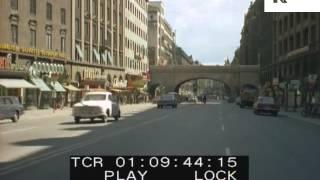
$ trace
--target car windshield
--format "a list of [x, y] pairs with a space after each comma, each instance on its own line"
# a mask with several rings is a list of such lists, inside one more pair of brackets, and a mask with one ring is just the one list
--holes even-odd
[[259, 99], [259, 102], [265, 104], [274, 104], [274, 99], [271, 97], [263, 97]]
[[162, 95], [160, 99], [163, 100], [173, 100], [174, 98], [174, 96], [172, 95], [164, 95], [163, 97]]
[[100, 94], [89, 94], [91, 95], [86, 95], [83, 100], [86, 101], [102, 101], [106, 99], [106, 95]]

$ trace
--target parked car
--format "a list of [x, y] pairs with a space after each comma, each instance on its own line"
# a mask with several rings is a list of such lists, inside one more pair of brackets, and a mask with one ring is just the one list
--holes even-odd
[[176, 96], [168, 94], [169, 95], [162, 95], [158, 101], [157, 102], [157, 106], [158, 108], [162, 108], [166, 106], [171, 106], [173, 108], [177, 108], [178, 104], [178, 102]]
[[0, 120], [9, 119], [10, 119], [14, 122], [17, 122], [21, 116], [24, 112], [24, 109], [22, 104], [20, 103], [18, 98], [13, 96], [1, 96], [0, 99]]
[[255, 101], [253, 108], [254, 106], [254, 112], [255, 114], [264, 113], [270, 113], [274, 116], [277, 116], [280, 109], [280, 106], [276, 104], [273, 97], [269, 97], [261, 96], [259, 98], [258, 96], [256, 103]]
[[239, 96], [235, 98], [235, 103], [240, 106], [241, 100], [241, 98]]
[[90, 92], [85, 95], [81, 101], [81, 102], [74, 105], [72, 115], [73, 113], [75, 123], [79, 123], [80, 119], [84, 119], [85, 118], [89, 119], [93, 122], [95, 118], [98, 118], [105, 122], [106, 118], [108, 117], [112, 117], [116, 120], [117, 120], [121, 117], [121, 113], [120, 109], [119, 104], [116, 97], [111, 94], [113, 93], [107, 92]]

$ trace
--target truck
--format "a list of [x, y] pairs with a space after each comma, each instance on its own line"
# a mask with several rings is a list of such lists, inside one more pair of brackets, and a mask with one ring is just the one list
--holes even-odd
[[243, 88], [240, 93], [240, 108], [248, 107], [252, 107], [255, 101], [258, 96], [258, 90], [253, 88]]

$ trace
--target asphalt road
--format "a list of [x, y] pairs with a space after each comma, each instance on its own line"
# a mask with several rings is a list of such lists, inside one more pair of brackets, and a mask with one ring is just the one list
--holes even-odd
[[[26, 122], [19, 122], [23, 125], [13, 124], [0, 124], [6, 131], [1, 131], [0, 158], [0, 180], [19, 180], [23, 179], [42, 180], [60, 180], [69, 179], [69, 156], [74, 155], [248, 155], [250, 159], [250, 166], [249, 171], [251, 180], [287, 180], [320, 179], [318, 172], [320, 156], [320, 126], [295, 119], [291, 119], [281, 114], [277, 117], [254, 115], [250, 109], [241, 109], [233, 104], [210, 103], [205, 105], [201, 104], [187, 104], [181, 105], [176, 109], [157, 109], [150, 105], [142, 105], [129, 107], [124, 113], [125, 117], [118, 122], [99, 123], [93, 124], [85, 122], [79, 125], [74, 124], [69, 114], [44, 120], [37, 119]], [[20, 128], [26, 128], [19, 131], [14, 131], [11, 127]]]

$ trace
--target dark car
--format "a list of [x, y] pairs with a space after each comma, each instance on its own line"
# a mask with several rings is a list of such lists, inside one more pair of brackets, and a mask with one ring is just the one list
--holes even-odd
[[229, 97], [227, 101], [229, 102], [227, 103], [233, 103], [237, 100], [236, 99], [235, 97]]
[[158, 108], [162, 108], [166, 106], [171, 106], [173, 108], [177, 108], [178, 102], [177, 98], [173, 95], [167, 94], [169, 95], [162, 95], [158, 101], [157, 102], [157, 106]]
[[10, 119], [14, 122], [17, 122], [22, 114], [24, 109], [17, 97], [9, 96], [1, 96], [0, 99], [0, 120], [9, 119]]
[[275, 116], [277, 116], [280, 109], [280, 106], [276, 104], [273, 97], [269, 97], [261, 96], [259, 98], [258, 96], [256, 103], [255, 101], [253, 108], [254, 106], [254, 112], [255, 114], [262, 113], [270, 113]]

